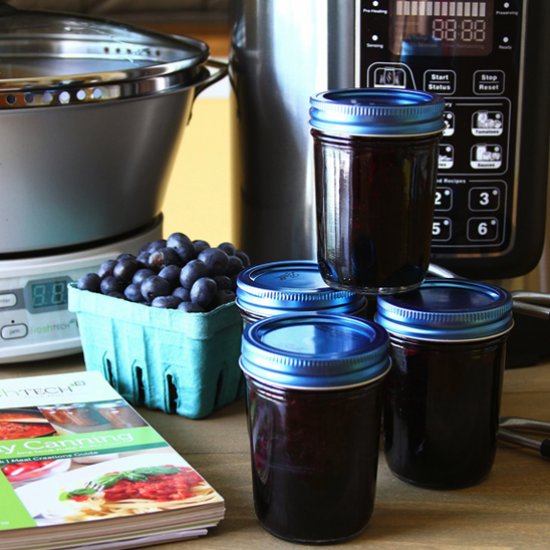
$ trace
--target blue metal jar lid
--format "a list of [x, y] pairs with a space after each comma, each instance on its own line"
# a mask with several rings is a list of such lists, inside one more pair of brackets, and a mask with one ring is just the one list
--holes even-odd
[[504, 334], [512, 328], [513, 324], [511, 295], [502, 288], [489, 284], [457, 279], [426, 279], [418, 289], [405, 293], [378, 298], [375, 321], [382, 325], [390, 334], [413, 339], [431, 341], [467, 341], [484, 339]]
[[366, 301], [364, 297], [347, 291], [338, 290], [328, 287], [322, 278], [316, 262], [303, 260], [274, 262], [251, 267], [239, 274], [237, 281], [237, 293], [236, 302], [239, 308], [243, 311], [256, 316], [263, 317], [294, 311], [326, 311], [342, 313], [352, 313], [357, 311], [365, 305]]
[[373, 382], [383, 376], [389, 367], [389, 340], [385, 330], [375, 323], [356, 317], [336, 314], [309, 313], [305, 314], [285, 314], [264, 319], [246, 327], [243, 333], [240, 363], [242, 370], [251, 377], [277, 387], [311, 390], [325, 390], [349, 387]]
[[421, 91], [402, 89], [350, 88], [322, 92], [310, 98], [310, 124], [312, 128], [330, 133], [338, 133], [347, 135], [396, 137], [425, 135], [439, 133], [444, 129], [443, 113], [445, 105], [443, 98]]

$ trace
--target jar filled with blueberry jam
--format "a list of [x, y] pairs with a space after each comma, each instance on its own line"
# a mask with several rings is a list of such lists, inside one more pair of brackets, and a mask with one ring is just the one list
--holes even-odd
[[481, 481], [490, 473], [495, 457], [503, 374], [506, 355], [506, 338], [513, 324], [511, 296], [505, 290], [489, 284], [453, 279], [427, 279], [419, 289], [398, 295], [379, 297], [376, 321], [386, 328], [390, 336], [392, 364], [387, 380], [384, 410], [384, 443], [386, 459], [390, 470], [402, 480], [418, 485], [438, 489], [471, 486]]
[[439, 141], [444, 127], [443, 115], [444, 103], [442, 98], [420, 91], [402, 89], [354, 88], [327, 91], [313, 96], [310, 101], [310, 121], [314, 150], [318, 261], [323, 279], [331, 287], [367, 294], [390, 294], [404, 291], [420, 286], [429, 266]]
[[254, 505], [257, 516], [265, 529], [277, 537], [294, 542], [309, 543], [327, 543], [351, 538], [365, 529], [373, 511], [378, 462], [383, 380], [389, 368], [388, 338], [384, 329], [368, 320], [337, 314], [307, 313], [298, 315], [288, 314], [267, 318], [245, 327], [240, 364], [247, 380], [247, 413], [250, 442]]
[[309, 260], [291, 260], [268, 263], [251, 267], [241, 272], [237, 279], [236, 303], [246, 324], [271, 316], [287, 313], [314, 312], [337, 313], [356, 315], [362, 312], [366, 305], [366, 299], [361, 295], [328, 287], [321, 277], [317, 263]]

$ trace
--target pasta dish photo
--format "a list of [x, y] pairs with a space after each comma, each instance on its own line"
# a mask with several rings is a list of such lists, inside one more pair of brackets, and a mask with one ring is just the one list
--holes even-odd
[[17, 495], [38, 525], [48, 525], [125, 517], [223, 502], [222, 497], [180, 456], [172, 450], [161, 452], [137, 452], [85, 466], [72, 461], [72, 469], [46, 479], [28, 483], [16, 489]]
[[216, 496], [214, 491], [195, 470], [189, 467], [181, 466], [164, 465], [137, 468], [130, 471], [110, 472], [90, 482], [84, 486], [61, 495], [61, 500], [69, 500], [79, 504], [78, 514], [64, 518], [68, 522], [138, 514], [177, 508], [204, 502]]

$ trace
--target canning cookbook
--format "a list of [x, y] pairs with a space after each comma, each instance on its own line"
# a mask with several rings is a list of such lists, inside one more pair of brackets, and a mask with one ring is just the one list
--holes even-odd
[[224, 517], [225, 508], [222, 496], [177, 452], [95, 371], [0, 380], [0, 535], [2, 550], [88, 548], [92, 550], [119, 548], [131, 548], [204, 535]]

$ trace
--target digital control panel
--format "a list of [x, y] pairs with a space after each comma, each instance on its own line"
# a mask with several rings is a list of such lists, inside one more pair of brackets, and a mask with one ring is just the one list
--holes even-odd
[[[45, 274], [31, 273], [25, 274], [24, 267], [17, 276], [0, 276], [0, 363], [12, 360], [14, 356], [30, 354], [37, 350], [39, 355], [51, 350], [65, 349], [74, 353], [80, 349], [78, 326], [75, 314], [67, 310], [68, 289], [67, 284], [90, 270], [89, 266], [76, 268], [72, 267], [69, 272], [62, 267], [60, 272], [51, 271]], [[100, 264], [94, 264], [94, 269]], [[19, 262], [25, 264], [24, 259]], [[46, 264], [45, 271], [49, 270]]]
[[96, 271], [103, 261], [117, 257], [121, 253], [135, 253], [145, 244], [160, 238], [162, 234], [162, 218], [158, 218], [151, 226], [123, 239], [91, 247], [85, 246], [54, 255], [38, 255], [25, 258], [4, 259], [0, 264], [0, 364], [56, 357], [81, 351], [80, 339], [76, 314], [68, 309], [68, 284], [88, 272]]
[[521, 110], [519, 99], [521, 72], [520, 66], [524, 18], [521, 0], [440, 1], [430, 0], [361, 0], [360, 5], [357, 51], [359, 86], [418, 89], [442, 95], [446, 99], [445, 119], [446, 127], [439, 148], [437, 187], [433, 228], [432, 253], [446, 255], [497, 255], [505, 252], [514, 243], [516, 224], [518, 121]]

